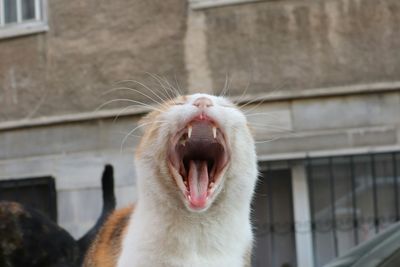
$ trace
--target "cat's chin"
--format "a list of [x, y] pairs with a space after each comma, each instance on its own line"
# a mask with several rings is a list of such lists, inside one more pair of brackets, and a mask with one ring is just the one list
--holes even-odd
[[228, 165], [230, 158], [229, 150], [224, 132], [220, 129], [215, 121], [206, 116], [196, 116], [187, 123], [171, 138], [169, 147], [168, 158], [169, 168], [178, 188], [181, 190], [186, 207], [191, 211], [198, 212], [202, 212], [206, 210], [211, 206], [223, 183], [223, 175]]

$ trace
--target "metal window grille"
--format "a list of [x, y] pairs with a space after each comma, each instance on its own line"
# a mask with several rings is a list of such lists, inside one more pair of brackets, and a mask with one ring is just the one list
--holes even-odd
[[307, 167], [311, 210], [315, 266], [321, 266], [334, 258], [342, 255], [351, 248], [369, 239], [382, 230], [399, 220], [399, 184], [400, 152], [387, 153], [308, 159], [306, 163]]
[[[253, 266], [269, 266], [273, 267], [290, 266], [296, 266], [296, 246], [295, 237], [299, 234], [305, 234], [310, 236], [314, 258], [314, 266], [319, 267], [333, 259], [344, 254], [353, 247], [366, 241], [390, 225], [400, 220], [400, 152], [383, 153], [326, 157], [292, 161], [280, 161], [264, 163], [260, 167], [262, 176], [258, 184], [253, 204], [253, 218], [256, 241], [253, 262]], [[293, 215], [292, 177], [291, 168], [299, 164], [303, 165], [306, 171], [311, 220], [307, 222], [303, 221], [297, 222]]]
[[55, 181], [53, 177], [40, 177], [36, 178], [30, 178], [6, 180], [0, 180], [0, 200], [15, 201], [40, 211], [51, 219], [56, 222], [57, 220], [57, 199], [56, 194]]
[[291, 173], [289, 166], [285, 164], [276, 168], [267, 164], [261, 167], [262, 178], [257, 186], [253, 203], [253, 224], [255, 232], [256, 242], [253, 258], [253, 267], [261, 267], [268, 266], [272, 267], [289, 266], [295, 266], [296, 260], [295, 234], [294, 227]]

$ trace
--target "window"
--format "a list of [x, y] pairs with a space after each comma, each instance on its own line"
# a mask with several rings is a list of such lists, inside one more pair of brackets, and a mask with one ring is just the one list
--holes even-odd
[[321, 266], [333, 259], [348, 252], [350, 248], [364, 242], [400, 219], [399, 191], [400, 181], [399, 169], [400, 165], [400, 153], [383, 153], [376, 154], [310, 159], [308, 163], [308, 174], [313, 230], [315, 265]]
[[0, 38], [4, 38], [41, 32], [48, 30], [47, 22], [46, 5], [46, 0], [0, 0]]
[[189, 0], [190, 7], [193, 9], [201, 9], [214, 7], [228, 5], [238, 4], [255, 2], [266, 1], [264, 0]]
[[51, 219], [56, 222], [57, 220], [57, 201], [55, 185], [55, 181], [53, 177], [38, 177], [36, 178], [30, 178], [6, 180], [0, 180], [0, 200], [11, 201], [15, 201], [40, 211]]
[[[400, 220], [400, 152], [383, 152], [379, 153], [320, 157], [282, 161], [273, 161], [260, 163], [261, 176], [257, 186], [253, 203], [253, 223], [256, 241], [254, 250], [253, 267], [264, 266], [276, 267], [289, 266], [296, 266], [296, 262], [308, 262], [303, 266], [311, 266], [320, 267], [332, 260], [345, 254], [355, 246], [363, 244], [396, 222]], [[400, 256], [396, 256], [394, 260], [398, 260]]]

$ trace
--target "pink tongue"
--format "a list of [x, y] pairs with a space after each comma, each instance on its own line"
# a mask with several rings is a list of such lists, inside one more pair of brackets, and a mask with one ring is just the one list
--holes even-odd
[[194, 160], [196, 161], [191, 160], [189, 164], [189, 173], [188, 177], [189, 183], [190, 196], [189, 200], [192, 205], [197, 208], [204, 208], [206, 204], [208, 184], [209, 180], [207, 166], [207, 161], [201, 160]]

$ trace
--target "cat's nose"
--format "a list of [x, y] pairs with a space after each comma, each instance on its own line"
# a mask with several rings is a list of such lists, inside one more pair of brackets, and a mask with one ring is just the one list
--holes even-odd
[[195, 106], [199, 108], [209, 108], [207, 107], [213, 106], [213, 104], [211, 100], [212, 99], [210, 99], [206, 97], [201, 97], [197, 99], [196, 99], [193, 104]]

